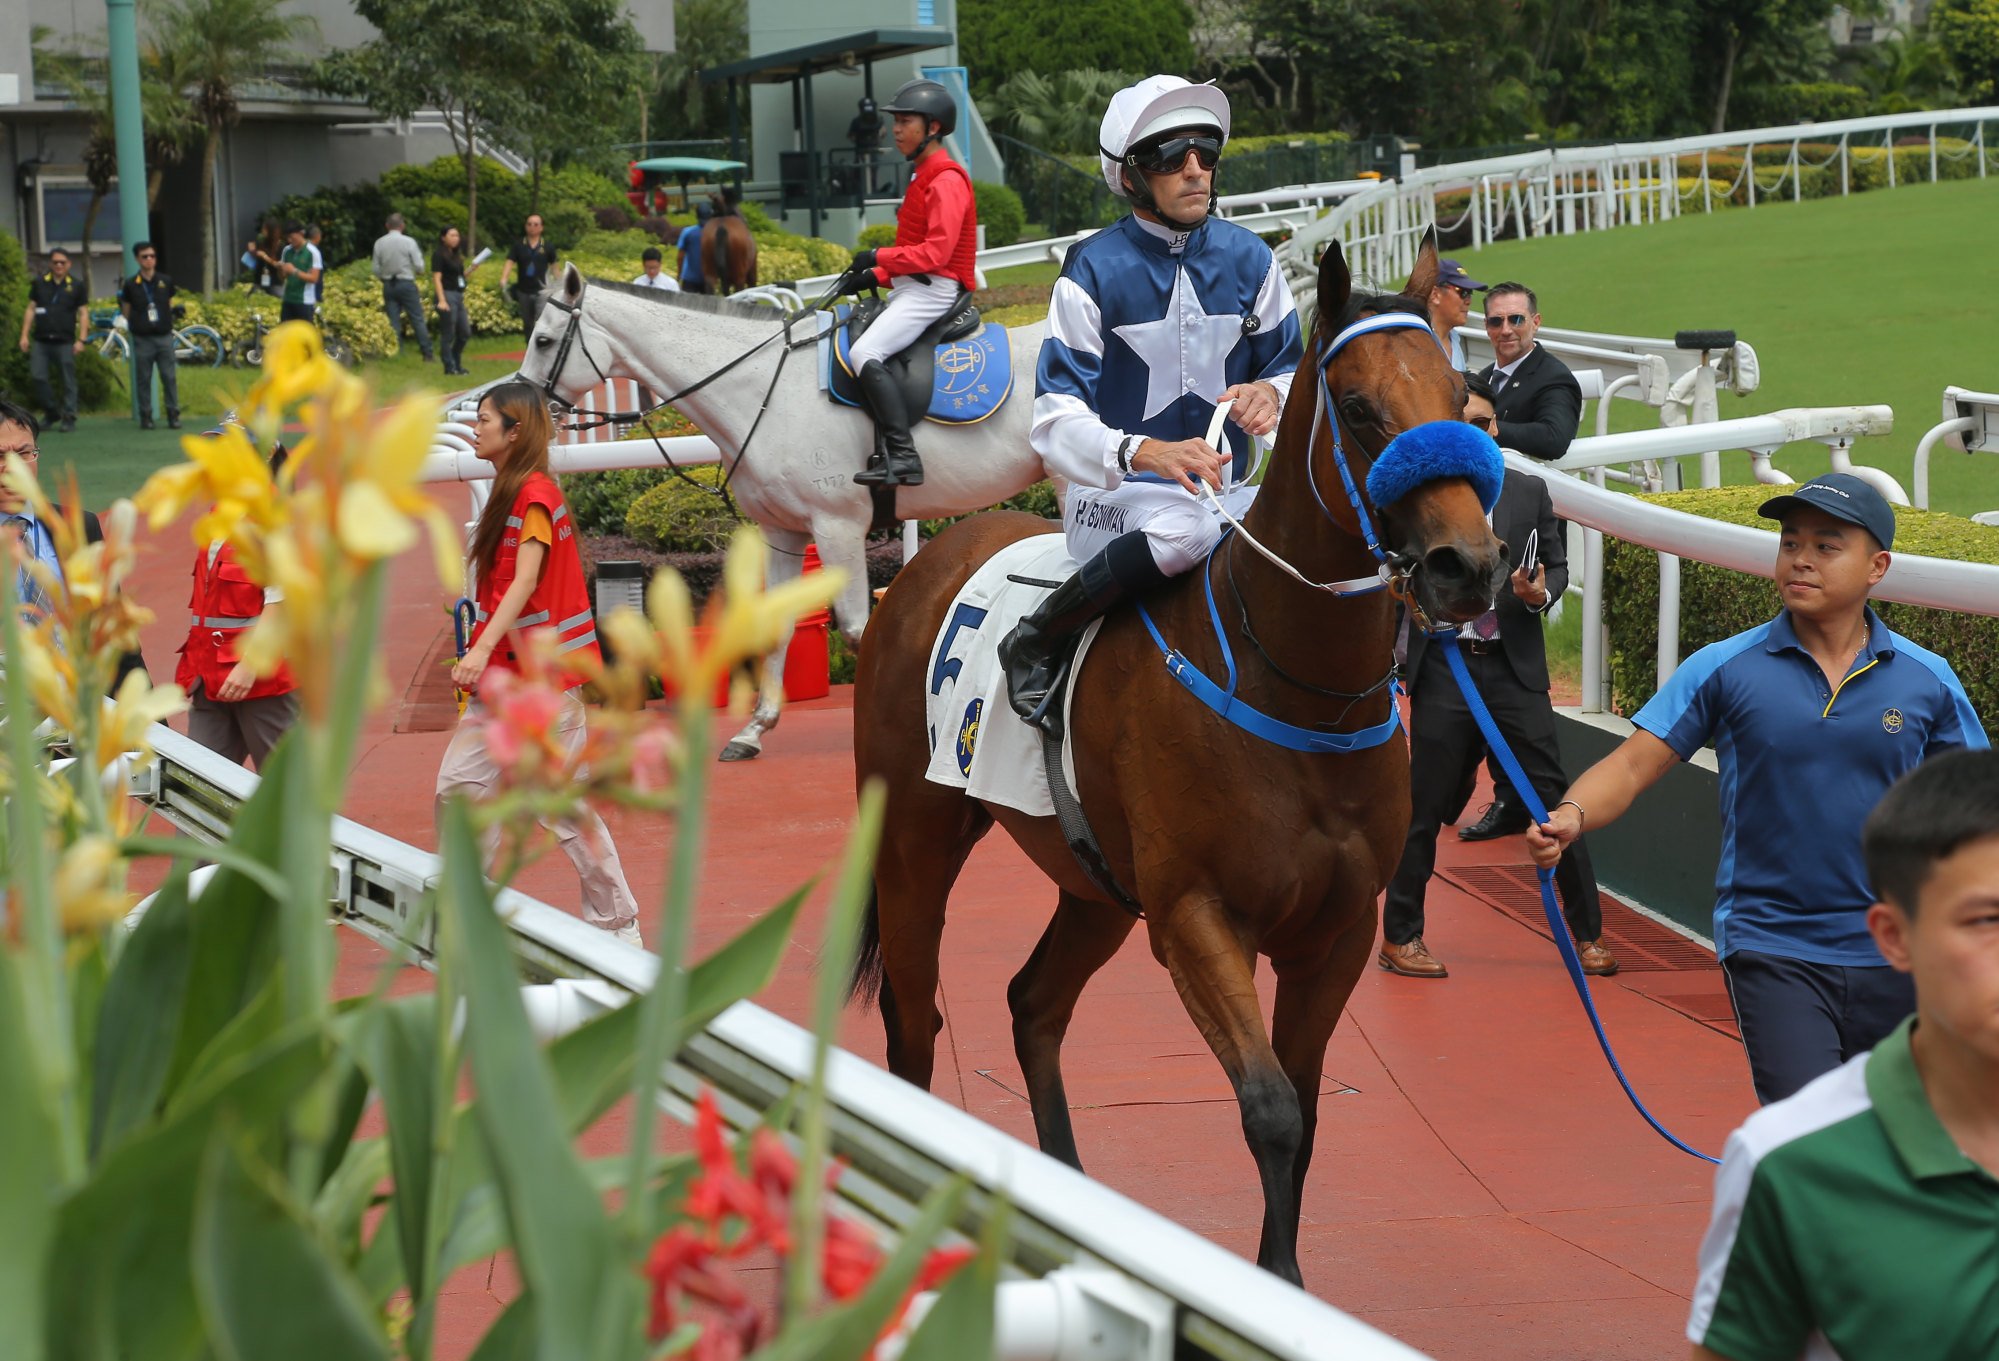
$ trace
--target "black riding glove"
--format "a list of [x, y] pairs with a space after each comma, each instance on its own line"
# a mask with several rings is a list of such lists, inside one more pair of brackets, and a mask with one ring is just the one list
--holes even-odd
[[857, 251], [854, 255], [849, 269], [857, 275], [872, 271], [877, 266], [877, 250], [873, 248], [868, 248]]

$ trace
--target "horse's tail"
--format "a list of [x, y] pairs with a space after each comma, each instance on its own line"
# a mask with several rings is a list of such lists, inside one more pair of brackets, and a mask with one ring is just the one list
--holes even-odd
[[724, 295], [731, 291], [734, 281], [731, 274], [730, 261], [730, 234], [724, 225], [719, 224], [713, 234], [715, 258], [715, 276]]
[[847, 1001], [851, 1003], [857, 1000], [865, 1007], [875, 1004], [886, 988], [883, 959], [878, 896], [872, 881], [869, 886], [858, 949], [847, 993]]
[[748, 235], [746, 228], [747, 256], [748, 262], [743, 286], [753, 288], [757, 286], [757, 244], [753, 235]]

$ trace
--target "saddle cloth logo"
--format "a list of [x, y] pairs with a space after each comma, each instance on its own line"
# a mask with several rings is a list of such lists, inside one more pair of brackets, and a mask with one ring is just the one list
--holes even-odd
[[984, 697], [976, 697], [968, 704], [957, 735], [956, 748], [957, 763], [961, 774], [969, 775], [970, 773], [979, 735], [980, 719], [984, 705]]
[[[987, 323], [968, 336], [935, 347], [932, 393], [924, 418], [943, 424], [973, 424], [993, 415], [1009, 396], [1013, 379], [1010, 333], [1005, 327]], [[851, 385], [850, 335], [843, 326], [832, 332], [835, 362], [827, 369], [828, 387], [834, 399], [844, 405], [862, 406]], [[842, 320], [851, 309], [843, 305], [835, 311]]]

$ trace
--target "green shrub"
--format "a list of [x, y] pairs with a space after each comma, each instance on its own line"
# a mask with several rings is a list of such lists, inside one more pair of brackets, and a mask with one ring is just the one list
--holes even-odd
[[29, 277], [24, 250], [18, 241], [4, 229], [0, 227], [0, 392], [25, 405], [30, 403], [32, 390], [28, 357], [16, 345], [27, 300]]
[[567, 250], [597, 230], [596, 220], [590, 208], [580, 203], [564, 202], [545, 208], [542, 213], [547, 238], [562, 250]]
[[[1608, 661], [1614, 706], [1627, 716], [1636, 712], [1656, 691], [1658, 583], [1656, 552], [1606, 537], [1605, 615], [1610, 634]], [[1881, 602], [1874, 608], [1895, 631], [1946, 658], [1957, 671], [1988, 733], [1999, 739], [1999, 619]], [[1681, 566], [1680, 656], [1770, 620], [1780, 607], [1772, 581], [1685, 559]], [[1898, 507], [1895, 552], [1999, 565], [1999, 531], [1956, 516]], [[1660, 504], [1728, 523], [1770, 528], [1755, 511], [1773, 493], [1769, 487], [1754, 484], [1649, 496]]]
[[619, 469], [597, 472], [569, 474], [560, 479], [564, 498], [579, 533], [623, 534], [628, 513], [638, 498], [672, 476], [670, 471], [662, 469]]
[[986, 243], [989, 248], [1010, 245], [1019, 240], [1026, 221], [1025, 211], [1019, 194], [1004, 185], [976, 181], [973, 185], [978, 221], [986, 230]]
[[809, 262], [812, 273], [816, 275], [836, 274], [845, 270], [852, 261], [853, 252], [835, 242], [815, 237], [788, 237], [786, 244], [794, 244], [803, 251]]
[[895, 222], [872, 224], [861, 232], [857, 240], [857, 249], [879, 249], [893, 244], [896, 236], [897, 228]]
[[[722, 497], [670, 475], [634, 500], [625, 517], [624, 533], [645, 546], [659, 552], [718, 552], [726, 549], [734, 533], [744, 521], [731, 514]], [[721, 468], [711, 465], [685, 470], [685, 476], [708, 487], [720, 487]]]

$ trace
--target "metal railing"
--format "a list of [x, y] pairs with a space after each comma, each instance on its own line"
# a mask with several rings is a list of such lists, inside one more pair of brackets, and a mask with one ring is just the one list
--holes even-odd
[[[1943, 421], [1929, 430], [1919, 441], [1914, 452], [1912, 480], [1914, 505], [1927, 510], [1929, 502], [1929, 464], [1932, 451], [1940, 440], [1953, 450], [1963, 453], [1986, 452], [1999, 454], [1999, 394], [1975, 392], [1952, 386], [1945, 388], [1942, 399]], [[1999, 510], [1980, 513], [1971, 517], [1981, 523], [1999, 524]]]
[[[953, 1229], [972, 1238], [999, 1202], [1011, 1206], [1015, 1217], [1007, 1252], [1010, 1275], [1063, 1281], [1082, 1300], [1081, 1334], [1021, 1355], [1063, 1361], [1124, 1357], [1169, 1361], [1173, 1358], [1352, 1358], [1356, 1361], [1418, 1361], [1421, 1354], [958, 1109], [845, 1051], [833, 1050], [827, 1076], [832, 1149], [843, 1165], [833, 1191], [850, 1212], [892, 1234], [908, 1223], [928, 1191], [954, 1175], [965, 1175], [977, 1189]], [[701, 1090], [714, 1091], [724, 1120], [739, 1132], [754, 1128], [811, 1077], [812, 1034], [750, 1003], [739, 1003], [711, 1022], [663, 1071], [660, 1108], [685, 1123]], [[507, 889], [497, 903], [524, 984], [564, 983], [559, 998], [535, 998], [542, 1025], [558, 1000], [573, 1025], [649, 989], [658, 971], [656, 957], [541, 901]], [[437, 856], [343, 818], [334, 823], [330, 916], [418, 967], [435, 968], [432, 914], [423, 909], [442, 869]], [[258, 776], [160, 725], [148, 733], [158, 758], [132, 777], [130, 793], [187, 836], [211, 843], [225, 838], [236, 811], [256, 787]]]

